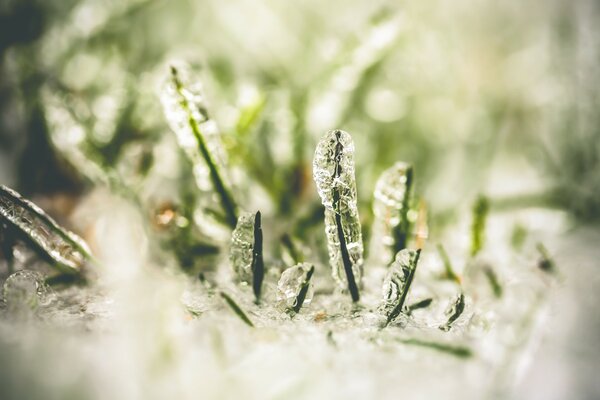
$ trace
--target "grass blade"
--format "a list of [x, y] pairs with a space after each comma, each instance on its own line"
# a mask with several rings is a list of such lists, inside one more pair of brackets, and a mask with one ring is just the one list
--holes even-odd
[[221, 297], [225, 300], [228, 305], [237, 316], [245, 323], [250, 327], [254, 327], [254, 325], [247, 315], [244, 312], [232, 298], [224, 292], [220, 292]]

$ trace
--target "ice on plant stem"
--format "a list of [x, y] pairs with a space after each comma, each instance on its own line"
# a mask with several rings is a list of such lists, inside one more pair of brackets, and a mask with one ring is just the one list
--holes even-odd
[[258, 258], [262, 258], [262, 254], [255, 254], [255, 250], [261, 250], [258, 252], [262, 253], [262, 249], [255, 249], [256, 241], [256, 233], [261, 230], [257, 228], [257, 222], [260, 221], [259, 213], [255, 214], [251, 213], [244, 213], [238, 218], [236, 226], [232, 234], [229, 257], [232, 266], [236, 277], [241, 282], [254, 284], [254, 271], [258, 262]]
[[451, 329], [453, 324], [462, 314], [465, 308], [465, 297], [463, 293], [460, 293], [451, 301], [445, 313], [448, 318], [447, 322], [439, 327], [443, 331], [447, 332]]
[[163, 86], [161, 94], [161, 100], [166, 118], [171, 128], [175, 132], [180, 146], [193, 165], [193, 172], [198, 188], [203, 192], [216, 194], [215, 199], [222, 207], [227, 224], [233, 228], [237, 219], [237, 207], [232, 195], [227, 177], [225, 175], [225, 156], [222, 147], [220, 132], [214, 120], [210, 118], [200, 84], [190, 79], [187, 66], [172, 66], [170, 75]]
[[320, 197], [325, 209], [325, 225], [330, 263], [332, 268], [332, 276], [341, 287], [347, 287], [354, 301], [359, 300], [358, 289], [362, 278], [363, 248], [361, 226], [358, 215], [354, 157], [354, 146], [351, 136], [346, 132], [339, 130], [334, 130], [328, 132], [320, 141], [317, 146], [313, 163], [313, 174]]
[[414, 250], [404, 249], [397, 253], [394, 261], [390, 266], [384, 281], [382, 290], [383, 300], [381, 308], [386, 316], [387, 324], [394, 320], [401, 312], [405, 303], [408, 292], [414, 276], [420, 255], [420, 250]]
[[9, 276], [4, 283], [3, 288], [3, 294], [4, 302], [7, 308], [12, 311], [23, 310], [29, 310], [34, 311], [40, 306], [46, 305], [50, 302], [51, 298], [48, 287], [45, 282], [43, 275], [35, 271], [27, 270], [20, 270]]
[[375, 255], [388, 263], [392, 262], [396, 253], [405, 248], [410, 230], [410, 223], [408, 217], [410, 195], [413, 179], [413, 170], [411, 166], [403, 162], [398, 162], [390, 168], [384, 171], [376, 183], [373, 202], [373, 210], [375, 217], [373, 228], [373, 237], [371, 249], [371, 254]]
[[86, 243], [79, 237], [73, 233], [61, 227], [39, 207], [33, 203], [23, 198], [16, 192], [4, 186], [0, 186], [0, 219], [20, 231], [31, 244], [42, 251], [43, 255], [65, 271], [77, 271], [90, 257], [90, 252]]
[[284, 309], [291, 309], [297, 312], [304, 306], [305, 307], [311, 303], [314, 292], [313, 285], [311, 280], [314, 270], [314, 266], [309, 263], [301, 263], [286, 269], [282, 274], [277, 286], [277, 301], [279, 306]]

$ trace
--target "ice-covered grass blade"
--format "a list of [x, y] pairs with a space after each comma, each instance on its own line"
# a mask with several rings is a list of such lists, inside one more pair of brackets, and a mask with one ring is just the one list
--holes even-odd
[[329, 132], [322, 138], [317, 147], [313, 164], [313, 174], [322, 203], [325, 208], [325, 226], [328, 244], [329, 256], [333, 277], [340, 286], [347, 288], [354, 303], [360, 299], [359, 288], [362, 273], [363, 249], [361, 227], [357, 207], [356, 184], [354, 170], [354, 145], [352, 139], [348, 133], [338, 130]]
[[0, 219], [16, 233], [36, 250], [45, 258], [64, 272], [78, 272], [87, 260], [91, 260], [92, 256], [87, 244], [78, 236], [60, 226], [39, 207], [10, 188], [0, 185]]

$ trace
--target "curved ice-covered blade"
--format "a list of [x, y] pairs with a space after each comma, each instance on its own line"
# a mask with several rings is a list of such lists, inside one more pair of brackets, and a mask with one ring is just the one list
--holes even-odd
[[410, 231], [410, 224], [408, 217], [410, 194], [413, 178], [413, 170], [411, 166], [403, 162], [398, 162], [390, 168], [384, 171], [376, 183], [373, 202], [373, 209], [375, 217], [373, 228], [373, 234], [371, 242], [371, 254], [387, 263], [392, 263], [397, 252], [405, 248]]
[[382, 292], [383, 298], [382, 309], [386, 316], [388, 324], [396, 318], [402, 310], [413, 279], [420, 255], [420, 250], [412, 250], [404, 249], [397, 253], [394, 261], [391, 265], [384, 281]]
[[161, 100], [167, 121], [176, 135], [180, 146], [192, 163], [193, 170], [197, 185], [201, 191], [215, 193], [225, 213], [225, 218], [229, 226], [235, 227], [237, 218], [237, 207], [230, 190], [229, 183], [224, 174], [225, 157], [218, 128], [214, 120], [210, 118], [200, 86], [189, 78], [185, 66], [172, 66], [170, 75], [163, 86], [161, 94]]
[[320, 197], [325, 208], [325, 222], [330, 262], [333, 277], [340, 286], [348, 288], [354, 301], [358, 300], [358, 288], [362, 277], [363, 247], [361, 229], [357, 206], [357, 201], [354, 160], [354, 146], [351, 136], [345, 132], [338, 129], [327, 133], [317, 145], [313, 165], [313, 174]]
[[65, 271], [78, 271], [87, 259], [91, 259], [89, 247], [79, 236], [61, 227], [39, 207], [33, 203], [21, 197], [18, 193], [11, 189], [0, 185], [0, 219], [12, 226], [22, 233], [27, 240], [42, 251], [44, 255]]

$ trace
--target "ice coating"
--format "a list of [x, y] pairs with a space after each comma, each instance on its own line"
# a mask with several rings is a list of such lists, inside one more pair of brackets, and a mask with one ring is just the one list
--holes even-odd
[[188, 68], [183, 64], [176, 67], [172, 66], [170, 75], [163, 85], [160, 96], [167, 122], [176, 135], [179, 144], [193, 165], [193, 172], [198, 188], [216, 201], [220, 201], [225, 212], [228, 223], [233, 227], [236, 221], [236, 207], [229, 189], [229, 184], [225, 172], [226, 161], [219, 130], [214, 120], [210, 118], [200, 84], [190, 78]]
[[0, 220], [3, 219], [23, 233], [50, 258], [59, 266], [66, 270], [78, 270], [89, 257], [90, 252], [85, 242], [75, 234], [62, 228], [40, 208], [33, 203], [23, 198], [16, 192], [4, 186], [0, 186]]
[[[354, 146], [351, 136], [346, 132], [337, 130], [327, 132], [318, 144], [315, 153], [313, 164], [313, 174], [317, 189], [325, 209], [325, 227], [328, 244], [328, 250], [333, 279], [342, 287], [348, 287], [347, 274], [344, 267], [344, 252], [342, 244], [346, 247], [355, 282], [359, 285], [362, 277], [363, 249], [362, 237], [357, 205], [354, 156]], [[341, 225], [342, 232], [337, 231]], [[341, 238], [346, 243], [341, 243]]]
[[313, 297], [314, 291], [313, 285], [310, 279], [311, 271], [315, 267], [309, 263], [301, 263], [286, 269], [282, 274], [277, 286], [277, 301], [279, 308], [288, 309], [296, 307], [299, 294], [304, 286], [308, 285], [305, 291], [303, 299], [302, 307], [308, 306], [311, 302]]
[[406, 242], [410, 226], [407, 215], [408, 211], [410, 194], [412, 183], [412, 168], [408, 163], [398, 162], [382, 173], [376, 184], [373, 203], [373, 210], [375, 217], [373, 228], [373, 237], [371, 249], [371, 253], [385, 262], [392, 262], [396, 253], [406, 247]]
[[388, 271], [383, 284], [382, 293], [383, 299], [381, 309], [387, 317], [388, 323], [399, 315], [405, 302], [419, 258], [420, 250], [416, 250], [402, 249], [396, 256]]
[[463, 293], [459, 293], [450, 303], [445, 313], [448, 317], [447, 322], [439, 327], [443, 331], [449, 331], [452, 327], [453, 323], [461, 316], [465, 308], [465, 298]]
[[232, 234], [229, 258], [237, 279], [242, 282], [251, 283], [253, 277], [252, 268], [254, 241], [254, 233], [255, 215], [251, 213], [243, 213], [238, 219], [237, 224]]
[[40, 306], [47, 305], [50, 299], [48, 286], [45, 284], [43, 275], [35, 271], [25, 270], [20, 270], [9, 276], [4, 283], [3, 288], [3, 296], [6, 307], [10, 310], [19, 310], [28, 309], [34, 311]]

